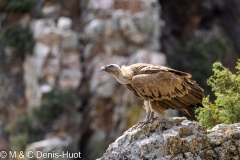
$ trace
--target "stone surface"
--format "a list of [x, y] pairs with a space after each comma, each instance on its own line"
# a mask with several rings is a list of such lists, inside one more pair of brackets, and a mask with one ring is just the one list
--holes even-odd
[[0, 16], [0, 30], [2, 27], [3, 23], [6, 18], [6, 13], [1, 13]]
[[[64, 153], [68, 153], [65, 151], [67, 151], [72, 141], [72, 138], [70, 137], [61, 138], [57, 137], [53, 137], [48, 139], [36, 142], [33, 143], [28, 145], [25, 153], [29, 154], [26, 156], [26, 160], [34, 159], [39, 160], [43, 160], [46, 158], [51, 158], [51, 160], [66, 160], [71, 159], [67, 157], [69, 156], [61, 157], [54, 156], [57, 154], [61, 155]], [[55, 153], [52, 157], [50, 156], [45, 156], [44, 158], [43, 154], [47, 154], [50, 153], [49, 155]]]
[[71, 50], [69, 51], [64, 51], [62, 54], [61, 62], [62, 66], [61, 71], [59, 75], [59, 85], [61, 89], [67, 89], [69, 88], [76, 89], [79, 85], [83, 77], [83, 75], [81, 71], [82, 67], [80, 62], [79, 59], [79, 55], [75, 50]]
[[126, 131], [114, 143], [110, 144], [104, 155], [98, 160], [121, 159], [137, 160], [148, 159], [157, 159], [161, 160], [178, 159], [194, 159], [198, 160], [215, 159], [219, 160], [236, 159], [240, 158], [239, 152], [240, 138], [240, 123], [235, 124], [231, 125], [219, 125], [207, 132], [200, 123], [196, 122], [192, 122], [184, 118], [156, 118], [153, 122], [149, 123], [141, 128], [134, 126]]
[[42, 16], [45, 17], [58, 18], [56, 17], [60, 16], [61, 11], [62, 7], [61, 5], [56, 3], [57, 4], [47, 5], [46, 5], [43, 7], [41, 13], [42, 11]]
[[33, 20], [31, 23], [31, 27], [33, 34], [34, 38], [36, 39], [40, 39], [41, 36], [43, 31], [46, 29], [51, 28], [56, 26], [55, 21], [54, 23], [54, 19], [50, 18], [44, 18], [46, 19], [41, 19]]
[[44, 44], [39, 42], [38, 44], [37, 42], [34, 48], [34, 53], [35, 54], [26, 56], [24, 63], [24, 70], [25, 92], [25, 96], [27, 100], [27, 106], [31, 107], [40, 105], [41, 97], [42, 93], [41, 95], [40, 85], [38, 84], [38, 80], [41, 74], [44, 63], [50, 51], [50, 47], [49, 47]]
[[152, 52], [148, 50], [140, 49], [142, 50], [137, 50], [136, 52], [132, 54], [129, 60], [128, 64], [141, 63], [148, 63], [156, 65], [165, 65], [167, 61], [166, 58], [165, 54], [157, 52]]
[[138, 44], [139, 45], [143, 43], [145, 39], [144, 38], [141, 32], [137, 28], [133, 21], [134, 20], [129, 17], [127, 18], [122, 18], [120, 21], [120, 29], [124, 37], [127, 40], [135, 44]]
[[76, 49], [78, 45], [78, 34], [76, 32], [72, 31], [65, 31], [62, 33], [61, 48], [64, 49]]
[[58, 19], [57, 26], [57, 27], [65, 30], [73, 28], [72, 27], [72, 19], [67, 17], [61, 17]]

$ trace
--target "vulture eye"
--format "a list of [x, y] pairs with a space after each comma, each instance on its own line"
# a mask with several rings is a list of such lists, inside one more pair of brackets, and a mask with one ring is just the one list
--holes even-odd
[[108, 68], [113, 68], [115, 66], [111, 65], [108, 65]]

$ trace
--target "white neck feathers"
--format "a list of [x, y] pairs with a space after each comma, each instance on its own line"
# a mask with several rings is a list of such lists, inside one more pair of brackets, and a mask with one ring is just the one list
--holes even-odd
[[123, 66], [125, 65], [121, 66], [121, 70], [124, 77], [126, 77], [130, 79], [133, 79], [131, 78], [135, 75], [134, 74], [130, 67], [128, 66]]
[[118, 81], [119, 83], [124, 84], [130, 84], [132, 82], [133, 72], [130, 68], [131, 67], [121, 66], [121, 70], [120, 68], [119, 73], [118, 75], [114, 75], [114, 76]]

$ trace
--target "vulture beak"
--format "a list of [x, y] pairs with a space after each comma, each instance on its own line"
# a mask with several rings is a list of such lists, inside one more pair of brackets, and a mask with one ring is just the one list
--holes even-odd
[[104, 71], [105, 71], [106, 67], [104, 66], [105, 67], [101, 67], [101, 72]]

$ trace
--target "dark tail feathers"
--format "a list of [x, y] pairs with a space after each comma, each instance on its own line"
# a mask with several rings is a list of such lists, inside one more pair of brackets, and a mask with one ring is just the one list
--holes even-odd
[[[184, 110], [182, 111], [188, 120], [193, 121], [197, 121], [198, 123], [198, 121], [195, 116], [194, 109], [195, 106], [191, 105], [192, 106], [187, 107], [185, 111]], [[196, 105], [203, 107], [203, 105], [199, 103], [199, 104]]]

